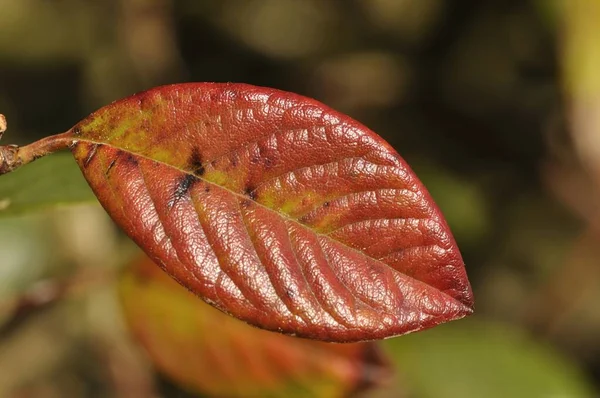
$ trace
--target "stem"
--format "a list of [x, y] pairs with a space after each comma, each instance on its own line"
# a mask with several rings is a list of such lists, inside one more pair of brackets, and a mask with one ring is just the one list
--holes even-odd
[[[0, 146], [0, 175], [8, 173], [23, 165], [27, 164], [46, 155], [69, 147], [74, 141], [72, 132], [70, 129], [68, 132], [47, 137], [26, 146], [20, 147], [14, 145]], [[6, 127], [5, 118], [0, 114], [0, 138], [3, 132], [2, 129]]]

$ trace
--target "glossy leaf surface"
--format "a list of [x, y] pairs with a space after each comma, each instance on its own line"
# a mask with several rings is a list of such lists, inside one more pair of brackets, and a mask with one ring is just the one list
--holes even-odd
[[158, 264], [183, 285], [222, 311], [262, 328], [317, 339], [348, 342], [388, 337], [428, 328], [472, 313], [473, 299], [461, 256], [446, 224], [426, 190], [399, 155], [385, 141], [359, 123], [311, 99], [285, 92], [245, 85], [200, 83], [161, 87], [121, 100], [98, 111], [72, 128], [74, 154], [88, 182], [109, 214]]
[[120, 296], [126, 318], [133, 334], [149, 355], [157, 369], [185, 388], [212, 396], [239, 397], [347, 397], [353, 392], [375, 386], [390, 379], [391, 370], [375, 343], [335, 344], [293, 338], [251, 327], [212, 308], [196, 298], [176, 283], [145, 256], [126, 271], [120, 282]]

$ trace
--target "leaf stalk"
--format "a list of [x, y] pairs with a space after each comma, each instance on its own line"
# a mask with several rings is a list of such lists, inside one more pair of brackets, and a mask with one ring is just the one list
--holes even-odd
[[[64, 133], [46, 137], [28, 145], [21, 147], [14, 145], [10, 145], [0, 146], [0, 175], [11, 172], [23, 165], [27, 164], [48, 154], [70, 147], [75, 141], [71, 130]], [[0, 139], [6, 130], [7, 125], [5, 116], [0, 113]]]

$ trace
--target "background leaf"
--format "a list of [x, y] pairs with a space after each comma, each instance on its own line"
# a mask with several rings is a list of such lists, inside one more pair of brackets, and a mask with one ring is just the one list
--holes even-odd
[[63, 205], [85, 204], [97, 203], [96, 198], [79, 171], [76, 164], [68, 153], [62, 153], [42, 158], [14, 172], [4, 175], [0, 179], [0, 217], [17, 215]]
[[88, 182], [111, 217], [158, 264], [183, 285], [219, 309], [256, 326], [284, 333], [322, 340], [344, 342], [378, 339], [424, 329], [472, 314], [473, 298], [461, 255], [444, 219], [423, 185], [393, 148], [368, 128], [314, 100], [293, 93], [242, 84], [194, 83], [158, 87], [121, 100], [97, 111], [71, 129], [68, 142]]
[[353, 392], [375, 386], [386, 380], [390, 374], [387, 360], [383, 358], [375, 343], [334, 344], [289, 337], [251, 327], [212, 308], [196, 298], [171, 279], [145, 256], [130, 267], [122, 276], [120, 286], [120, 297], [130, 329], [147, 351], [157, 369], [182, 385], [210, 396], [244, 397], [345, 397]]

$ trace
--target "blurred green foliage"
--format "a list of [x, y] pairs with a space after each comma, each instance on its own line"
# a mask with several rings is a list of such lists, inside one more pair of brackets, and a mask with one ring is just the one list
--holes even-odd
[[86, 203], [98, 203], [82, 175], [71, 154], [64, 153], [40, 159], [32, 164], [5, 175], [0, 182], [0, 217], [12, 216], [53, 207]]
[[432, 330], [386, 341], [385, 346], [393, 354], [400, 375], [399, 384], [409, 383], [413, 388], [414, 396], [432, 398], [474, 397], [484, 395], [489, 398], [516, 397], [542, 398], [547, 397], [594, 397], [594, 392], [577, 367], [572, 361], [557, 354], [547, 345], [535, 341], [513, 326], [481, 321], [466, 320], [441, 326]]

